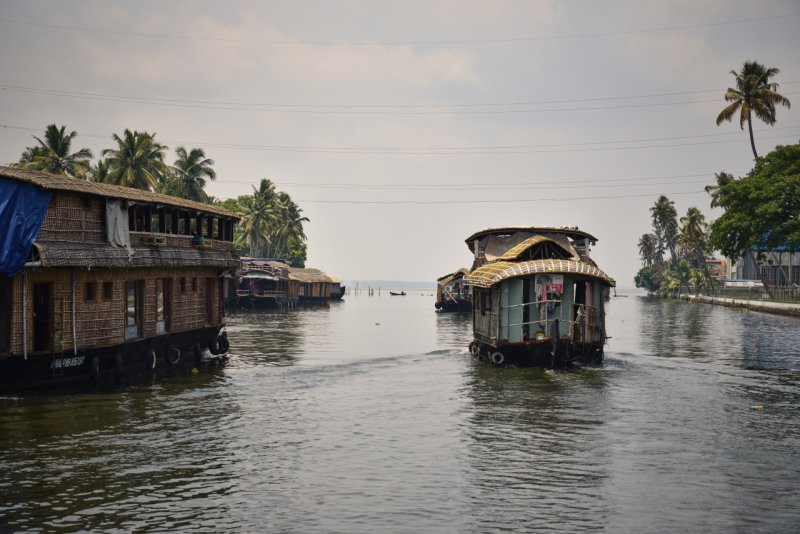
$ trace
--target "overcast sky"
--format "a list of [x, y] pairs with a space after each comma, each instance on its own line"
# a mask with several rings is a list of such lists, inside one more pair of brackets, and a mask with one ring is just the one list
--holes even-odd
[[745, 174], [753, 164], [748, 138], [735, 122], [715, 126], [725, 90], [734, 82], [729, 72], [750, 58], [779, 69], [780, 92], [795, 104], [791, 110], [780, 107], [775, 127], [755, 122], [758, 153], [800, 140], [800, 4], [797, 0], [619, 1], [604, 0], [518, 1], [199, 1], [61, 2], [0, 0], [0, 162], [12, 163], [52, 122], [78, 132], [75, 148], [88, 147], [97, 155], [127, 128], [157, 133], [156, 139], [170, 147], [169, 163], [177, 146], [202, 147], [215, 162], [218, 178], [206, 190], [220, 199], [245, 194], [264, 177], [292, 195], [308, 217], [308, 264], [345, 279], [431, 280], [472, 262], [463, 238], [482, 228], [508, 225], [577, 226], [600, 239], [592, 255], [621, 287], [629, 287], [639, 266], [637, 239], [650, 229], [649, 208], [662, 193], [674, 200], [680, 215], [696, 205], [712, 220], [715, 214], [703, 189], [717, 170]]

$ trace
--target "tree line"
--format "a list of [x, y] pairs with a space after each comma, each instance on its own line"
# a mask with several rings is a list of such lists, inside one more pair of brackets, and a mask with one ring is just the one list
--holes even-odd
[[221, 206], [239, 215], [241, 219], [236, 231], [234, 243], [240, 255], [283, 259], [298, 267], [304, 267], [307, 254], [306, 237], [302, 224], [310, 220], [302, 214], [302, 209], [293, 201], [288, 193], [277, 191], [270, 179], [262, 179], [258, 188], [253, 187], [253, 193], [232, 199], [221, 200], [208, 195], [205, 191], [206, 182], [216, 180], [213, 160], [207, 157], [203, 149], [178, 146], [175, 150], [175, 159], [171, 165], [167, 163], [168, 147], [157, 141], [154, 134], [126, 129], [122, 135], [112, 134], [116, 147], [102, 150], [100, 158], [93, 164], [93, 153], [87, 147], [72, 152], [73, 142], [77, 135], [76, 131], [67, 132], [65, 127], [52, 124], [46, 128], [43, 138], [33, 136], [37, 144], [24, 150], [15, 166], [22, 168], [97, 182], [135, 188]]
[[754, 169], [738, 179], [728, 172], [715, 173], [716, 184], [704, 188], [711, 198], [709, 206], [725, 210], [721, 216], [708, 225], [699, 209], [693, 207], [678, 221], [674, 203], [663, 194], [650, 209], [653, 231], [641, 236], [638, 245], [642, 266], [635, 278], [635, 284], [653, 293], [668, 294], [691, 286], [697, 291], [710, 291], [719, 283], [706, 264], [705, 258], [716, 250], [734, 260], [747, 256], [757, 265], [760, 253], [778, 248], [793, 252], [800, 250], [800, 144], [777, 147], [764, 157], [759, 157], [756, 150], [752, 126], [753, 115], [770, 126], [776, 123], [776, 106], [790, 107], [790, 101], [777, 92], [778, 84], [770, 80], [780, 72], [777, 68], [768, 68], [755, 61], [746, 61], [739, 71], [730, 71], [735, 78], [736, 88], [729, 88], [724, 95], [729, 103], [717, 117], [717, 125], [733, 119], [738, 114], [741, 129], [747, 123], [751, 147], [755, 160]]

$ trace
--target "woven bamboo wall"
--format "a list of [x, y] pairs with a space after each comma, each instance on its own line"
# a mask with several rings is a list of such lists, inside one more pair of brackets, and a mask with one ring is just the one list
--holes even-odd
[[[500, 294], [498, 289], [495, 288], [491, 289], [476, 289], [474, 295], [473, 307], [474, 323], [474, 333], [496, 340], [499, 327], [498, 318], [498, 314], [500, 302]], [[490, 294], [490, 306], [483, 313], [483, 299], [486, 294]]]
[[54, 192], [37, 240], [42, 241], [50, 240], [80, 242], [102, 242], [104, 238], [103, 215], [101, 211], [105, 209], [105, 205], [101, 198], [76, 193], [62, 192]]
[[[142, 338], [156, 336], [156, 280], [161, 279], [171, 280], [171, 297], [167, 308], [171, 311], [168, 321], [168, 332], [182, 332], [218, 324], [222, 313], [219, 282], [216, 270], [207, 268], [185, 269], [145, 269], [115, 270], [104, 269], [76, 270], [76, 315], [77, 349], [97, 348], [125, 342], [126, 281], [142, 280], [143, 312]], [[34, 340], [32, 299], [34, 283], [52, 283], [52, 347], [55, 352], [71, 350], [73, 346], [72, 325], [72, 269], [50, 269], [26, 270], [27, 296], [28, 352], [32, 353]], [[22, 301], [23, 291], [22, 275], [18, 274], [14, 279], [13, 292], [13, 313], [11, 353], [23, 354]], [[87, 301], [86, 284], [92, 282], [96, 284], [95, 299]], [[103, 285], [106, 281], [112, 284], [112, 298], [105, 298]], [[210, 280], [213, 299], [206, 298], [206, 279]], [[185, 279], [185, 291], [182, 291], [181, 278]], [[210, 299], [211, 307], [206, 306]]]

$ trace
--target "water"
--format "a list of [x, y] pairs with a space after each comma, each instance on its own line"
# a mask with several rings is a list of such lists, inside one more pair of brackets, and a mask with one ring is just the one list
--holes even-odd
[[233, 358], [225, 369], [182, 374], [112, 390], [0, 399], [0, 531], [221, 532], [514, 532], [534, 530], [632, 532], [793, 532], [800, 526], [800, 326], [799, 320], [704, 305], [631, 296], [613, 299], [608, 308], [610, 341], [604, 366], [580, 370], [499, 369], [475, 362], [465, 352], [470, 338], [470, 316], [433, 313], [433, 295], [413, 291], [404, 297], [351, 297], [328, 308], [282, 313], [235, 313], [228, 319]]

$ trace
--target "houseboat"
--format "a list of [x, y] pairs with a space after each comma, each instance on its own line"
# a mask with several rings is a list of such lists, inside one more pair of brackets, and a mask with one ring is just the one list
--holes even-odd
[[0, 166], [0, 223], [4, 228], [0, 244], [0, 391], [13, 391], [80, 381], [106, 382], [182, 366], [192, 366], [223, 359], [229, 345], [224, 331], [223, 278], [233, 275], [240, 264], [232, 243], [237, 215], [218, 207], [136, 189]]
[[437, 279], [437, 285], [436, 300], [434, 305], [437, 310], [445, 312], [448, 311], [472, 311], [472, 288], [464, 281], [464, 277], [469, 273], [469, 269], [463, 268]]
[[293, 267], [289, 269], [289, 298], [302, 305], [325, 302], [331, 299], [332, 292], [333, 279], [319, 269], [313, 268], [297, 268]]
[[236, 299], [235, 305], [239, 307], [261, 308], [266, 307], [282, 307], [288, 304], [289, 280], [289, 265], [281, 261], [255, 258], [242, 258], [242, 267], [237, 277]]
[[469, 348], [474, 357], [498, 365], [523, 365], [562, 366], [575, 362], [596, 363], [602, 360], [606, 339], [604, 303], [616, 281], [599, 269], [590, 256], [590, 248], [598, 241], [595, 237], [575, 227], [558, 228], [542, 227], [508, 227], [480, 231], [465, 239], [474, 256], [473, 268], [463, 280], [473, 288], [473, 325], [474, 339]]

